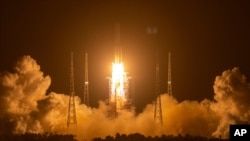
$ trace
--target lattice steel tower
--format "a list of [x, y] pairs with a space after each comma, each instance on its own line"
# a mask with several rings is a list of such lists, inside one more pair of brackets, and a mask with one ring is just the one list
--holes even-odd
[[167, 90], [169, 95], [172, 96], [172, 88], [171, 75], [171, 54], [172, 53], [168, 52], [168, 90]]
[[85, 78], [84, 91], [84, 95], [83, 100], [84, 98], [84, 105], [85, 103], [88, 107], [89, 105], [89, 88], [88, 73], [88, 55], [86, 51], [85, 56]]
[[67, 126], [69, 129], [70, 125], [76, 125], [77, 123], [76, 117], [75, 102], [75, 97], [74, 82], [74, 73], [73, 58], [73, 52], [71, 52], [70, 57], [70, 91], [69, 100], [68, 113]]
[[162, 115], [161, 99], [160, 91], [159, 82], [160, 81], [159, 78], [159, 60], [158, 53], [157, 51], [156, 58], [156, 80], [155, 84], [156, 82], [155, 91], [156, 99], [155, 106], [154, 117], [155, 121], [161, 125], [163, 124]]

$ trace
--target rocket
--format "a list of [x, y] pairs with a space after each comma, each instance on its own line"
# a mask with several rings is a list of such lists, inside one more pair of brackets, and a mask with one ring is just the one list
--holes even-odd
[[114, 49], [115, 55], [115, 63], [122, 63], [122, 50], [120, 42], [120, 25], [118, 22], [115, 26], [115, 45]]

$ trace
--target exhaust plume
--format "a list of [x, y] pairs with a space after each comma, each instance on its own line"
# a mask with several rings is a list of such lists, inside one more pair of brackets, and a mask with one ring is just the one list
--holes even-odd
[[99, 108], [92, 108], [80, 103], [80, 98], [76, 96], [76, 103], [77, 119], [78, 123], [77, 127], [69, 130], [66, 125], [68, 104], [68, 95], [52, 92], [46, 93], [51, 82], [51, 78], [43, 74], [40, 70], [40, 66], [29, 56], [23, 56], [17, 63], [13, 73], [10, 72], [2, 73], [0, 77], [0, 120], [3, 122], [0, 125], [0, 133], [34, 133], [55, 132], [65, 134], [72, 133], [77, 135], [78, 139], [85, 139], [89, 140], [95, 137], [115, 136], [116, 133], [125, 134], [139, 133], [148, 136], [155, 136], [163, 134], [183, 135], [188, 134], [209, 137], [213, 136], [218, 137], [228, 138], [229, 125], [239, 123], [249, 123], [250, 119], [250, 106], [248, 101], [250, 98], [249, 91], [250, 93], [249, 83], [247, 83], [246, 78], [239, 70], [239, 68], [235, 68], [223, 72], [221, 76], [217, 76], [214, 83], [214, 100], [212, 101], [206, 99], [201, 102], [193, 101], [187, 101], [179, 102], [173, 97], [166, 94], [162, 94], [163, 127], [156, 124], [153, 117], [154, 109], [154, 104], [147, 104], [142, 113], [136, 114], [134, 108], [127, 110], [122, 109], [116, 118], [107, 117], [109, 108], [104, 101], [99, 101]]
[[233, 68], [232, 70], [228, 70], [223, 72], [221, 76], [217, 76], [215, 80], [214, 87], [213, 85], [215, 95], [214, 96], [215, 101], [217, 102], [212, 105], [211, 104], [211, 109], [220, 117], [220, 121], [215, 132], [213, 132], [214, 137], [215, 136], [224, 136], [222, 137], [228, 136], [229, 132], [229, 130], [228, 126], [231, 124], [241, 124], [245, 123], [245, 124], [250, 122], [250, 105], [249, 101], [250, 97], [250, 86], [245, 75], [241, 74], [239, 68]]

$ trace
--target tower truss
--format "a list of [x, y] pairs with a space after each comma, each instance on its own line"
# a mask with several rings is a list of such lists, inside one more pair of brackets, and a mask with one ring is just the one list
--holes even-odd
[[76, 125], [77, 123], [76, 117], [75, 102], [75, 97], [74, 82], [74, 72], [73, 57], [73, 52], [71, 52], [70, 57], [70, 89], [69, 100], [68, 113], [67, 126], [69, 129], [70, 125]]
[[83, 100], [85, 105], [86, 104], [88, 107], [89, 105], [89, 87], [88, 72], [88, 54], [86, 51], [85, 56], [85, 75], [84, 90], [84, 95]]
[[171, 73], [171, 52], [168, 52], [168, 90], [167, 91], [169, 92], [167, 92], [171, 97], [172, 95], [172, 86]]
[[159, 82], [160, 82], [159, 77], [159, 60], [158, 53], [157, 51], [156, 58], [156, 78], [155, 87], [155, 91], [156, 99], [155, 104], [154, 117], [155, 121], [161, 125], [163, 124], [162, 115], [161, 99], [160, 91]]

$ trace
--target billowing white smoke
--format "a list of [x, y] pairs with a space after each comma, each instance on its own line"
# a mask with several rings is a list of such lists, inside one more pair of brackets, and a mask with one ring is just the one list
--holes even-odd
[[250, 121], [249, 98], [249, 85], [246, 81], [245, 76], [241, 74], [238, 68], [223, 72], [222, 76], [217, 76], [214, 85], [215, 94], [214, 99], [217, 100], [213, 102], [205, 99], [201, 102], [193, 101], [185, 101], [178, 103], [176, 99], [166, 94], [161, 95], [162, 100], [163, 118], [163, 130], [155, 122], [153, 117], [154, 111], [154, 104], [148, 104], [141, 114], [136, 115], [134, 110], [122, 110], [118, 117], [114, 118], [107, 117], [107, 105], [101, 100], [98, 108], [90, 108], [80, 103], [80, 99], [76, 96], [77, 127], [69, 130], [66, 127], [68, 107], [68, 96], [63, 94], [58, 94], [51, 92], [46, 95], [46, 92], [51, 82], [50, 76], [44, 76], [35, 60], [29, 56], [25, 56], [17, 63], [14, 73], [5, 73], [0, 76], [0, 120], [3, 122], [0, 125], [0, 132], [4, 132], [23, 133], [27, 132], [34, 133], [53, 132], [62, 133], [72, 133], [77, 134], [78, 138], [85, 139], [90, 139], [96, 137], [104, 137], [108, 135], [114, 135], [117, 133], [131, 134], [129, 133], [140, 133], [146, 136], [153, 136], [162, 134], [185, 134], [205, 136], [209, 137], [216, 136], [228, 137], [229, 124], [236, 123], [245, 123]]
[[16, 133], [22, 133], [27, 131], [30, 132], [41, 132], [42, 130], [41, 126], [39, 119], [34, 115], [39, 112], [38, 110], [38, 101], [46, 98], [45, 93], [51, 82], [50, 77], [44, 77], [40, 69], [39, 65], [37, 65], [36, 61], [29, 56], [25, 56], [18, 62], [15, 68], [15, 73], [7, 73], [2, 75], [0, 79], [1, 80], [0, 91], [1, 89], [0, 101], [1, 109], [0, 118], [3, 124], [0, 124], [1, 132], [7, 131], [6, 132], [12, 131]]
[[213, 103], [206, 99], [199, 103], [200, 102], [194, 101], [184, 101], [180, 103], [177, 102], [174, 98], [167, 95], [163, 95], [162, 97], [164, 121], [165, 133], [168, 134], [172, 134], [176, 135], [181, 134], [187, 134], [191, 135], [200, 136], [211, 137], [211, 133], [215, 130], [218, 125], [218, 121], [220, 119], [216, 116], [215, 116], [213, 111], [211, 111], [210, 106]]
[[233, 68], [232, 70], [228, 70], [223, 72], [221, 76], [217, 76], [215, 82], [214, 87], [214, 91], [215, 95], [214, 98], [217, 102], [212, 105], [211, 104], [211, 108], [220, 118], [219, 125], [216, 131], [212, 133], [215, 136], [221, 136], [225, 137], [229, 134], [229, 130], [228, 125], [231, 124], [236, 124], [236, 123], [240, 124], [245, 123], [245, 124], [250, 122], [250, 86], [245, 76], [240, 72], [239, 68]]

